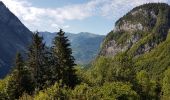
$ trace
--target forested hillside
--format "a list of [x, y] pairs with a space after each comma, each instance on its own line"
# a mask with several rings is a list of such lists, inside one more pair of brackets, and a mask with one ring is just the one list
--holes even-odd
[[54, 38], [53, 47], [46, 47], [41, 36], [38, 35], [38, 32], [34, 34], [32, 39], [33, 41], [27, 53], [28, 58], [24, 60], [20, 53], [17, 54], [13, 71], [7, 76], [4, 79], [0, 80], [0, 99], [5, 100], [12, 100], [16, 99], [23, 100], [170, 100], [170, 29], [170, 7], [168, 4], [160, 3], [150, 3], [139, 6], [133, 9], [128, 13], [117, 21], [115, 27], [106, 37], [102, 45], [100, 53], [95, 60], [86, 68], [75, 64], [75, 60], [72, 54], [72, 50], [70, 47], [70, 42], [63, 30], [60, 30]]

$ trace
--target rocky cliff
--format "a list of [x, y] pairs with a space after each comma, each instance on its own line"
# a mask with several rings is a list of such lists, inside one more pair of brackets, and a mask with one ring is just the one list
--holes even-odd
[[119, 53], [120, 52], [126, 51], [130, 54], [134, 56], [138, 56], [146, 52], [148, 52], [152, 50], [154, 48], [160, 43], [166, 40], [167, 35], [170, 27], [170, 7], [168, 4], [160, 3], [148, 3], [150, 4], [145, 4], [140, 6], [133, 9], [128, 13], [117, 21], [115, 25], [115, 27], [106, 37], [102, 46], [102, 48], [100, 54], [100, 55], [105, 56], [113, 56]]

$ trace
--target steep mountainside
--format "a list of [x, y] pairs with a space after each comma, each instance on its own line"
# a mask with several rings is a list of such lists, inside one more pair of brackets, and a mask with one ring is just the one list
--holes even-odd
[[161, 76], [166, 69], [170, 66], [170, 50], [170, 40], [169, 42], [170, 34], [170, 7], [168, 4], [160, 3], [150, 3], [135, 8], [128, 13], [117, 21], [116, 24], [115, 29], [108, 34], [105, 39], [101, 49], [100, 54], [101, 56], [112, 57], [116, 57], [114, 56], [121, 54], [119, 53], [124, 53], [129, 56], [128, 57], [132, 58], [134, 65], [132, 65], [137, 72], [144, 69], [144, 70], [148, 71], [152, 78], [153, 77]]
[[2, 76], [6, 74], [9, 70], [12, 65], [14, 59], [17, 51], [25, 51], [26, 47], [28, 46], [31, 41], [31, 37], [32, 33], [26, 28], [14, 14], [10, 12], [8, 8], [0, 1], [0, 76]]
[[116, 24], [115, 29], [108, 34], [103, 44], [103, 46], [100, 55], [109, 56], [113, 56], [122, 51], [124, 51], [128, 50], [128, 52], [135, 56], [148, 52], [158, 45], [158, 44], [166, 39], [167, 35], [170, 25], [170, 9], [169, 5], [162, 3], [157, 4], [151, 3], [150, 4], [146, 4], [135, 8], [117, 21]]
[[[71, 46], [73, 50], [73, 56], [75, 57], [76, 61], [76, 63], [82, 64], [86, 64], [88, 63], [95, 58], [95, 57], [98, 53], [99, 51], [100, 45], [102, 42], [105, 36], [101, 35], [98, 35], [85, 32], [83, 32], [76, 34], [70, 33], [66, 33], [66, 34], [68, 37], [71, 43]], [[40, 35], [44, 37], [44, 41], [46, 42], [47, 46], [52, 46], [52, 41], [56, 34], [57, 33], [41, 32], [40, 31]]]

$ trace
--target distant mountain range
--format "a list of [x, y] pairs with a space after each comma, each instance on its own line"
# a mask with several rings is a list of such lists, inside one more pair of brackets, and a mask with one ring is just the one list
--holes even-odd
[[[0, 77], [4, 77], [10, 71], [14, 65], [15, 56], [17, 52], [20, 52], [24, 54], [26, 53], [27, 49], [31, 43], [32, 39], [32, 33], [13, 13], [5, 6], [3, 2], [0, 1]], [[91, 33], [83, 32], [78, 34], [66, 33], [66, 34], [69, 38], [70, 39], [73, 51], [73, 55], [76, 59], [76, 63], [83, 64], [88, 63], [95, 57], [99, 50], [101, 42], [102, 42], [105, 36], [92, 34]], [[43, 35], [44, 39], [45, 43], [46, 41], [47, 46], [51, 46], [52, 44], [52, 40], [55, 36], [55, 33], [44, 32], [40, 32], [41, 34], [39, 35]]]
[[[98, 53], [100, 48], [100, 44], [101, 44], [105, 36], [103, 35], [98, 35], [86, 32], [82, 32], [77, 34], [71, 33], [66, 33], [66, 37], [67, 35], [71, 43], [71, 47], [73, 50], [73, 56], [75, 57], [76, 61], [76, 63], [81, 64], [87, 64], [95, 58], [95, 57]], [[54, 38], [56, 35], [56, 33], [44, 32], [40, 32], [40, 36], [43, 36], [44, 40], [44, 42], [45, 42], [47, 46], [52, 46], [52, 42]]]

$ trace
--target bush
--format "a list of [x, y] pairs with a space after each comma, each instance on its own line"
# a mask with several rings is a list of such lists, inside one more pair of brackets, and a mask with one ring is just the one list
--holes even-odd
[[51, 87], [41, 91], [35, 96], [35, 100], [68, 100], [71, 92], [69, 88], [65, 87], [62, 87], [60, 83], [57, 83]]
[[91, 87], [86, 84], [83, 83], [83, 84], [76, 86], [72, 93], [73, 93], [72, 95], [72, 99], [77, 100], [101, 100], [99, 99], [106, 100], [123, 99], [128, 100], [134, 100], [138, 99], [138, 97], [137, 93], [133, 90], [131, 89], [132, 85], [128, 84], [130, 83], [117, 82], [113, 82], [111, 83], [106, 83], [102, 86], [99, 86]]
[[163, 96], [163, 100], [169, 100], [170, 98], [170, 68], [166, 70], [164, 74], [163, 83], [162, 90]]
[[0, 80], [0, 100], [8, 100], [8, 96], [6, 88], [7, 88], [7, 84], [9, 79], [9, 77], [4, 78], [6, 79]]
[[[26, 93], [22, 93], [24, 94], [18, 99], [21, 100], [34, 100], [34, 98]], [[41, 100], [43, 100], [42, 98]]]

